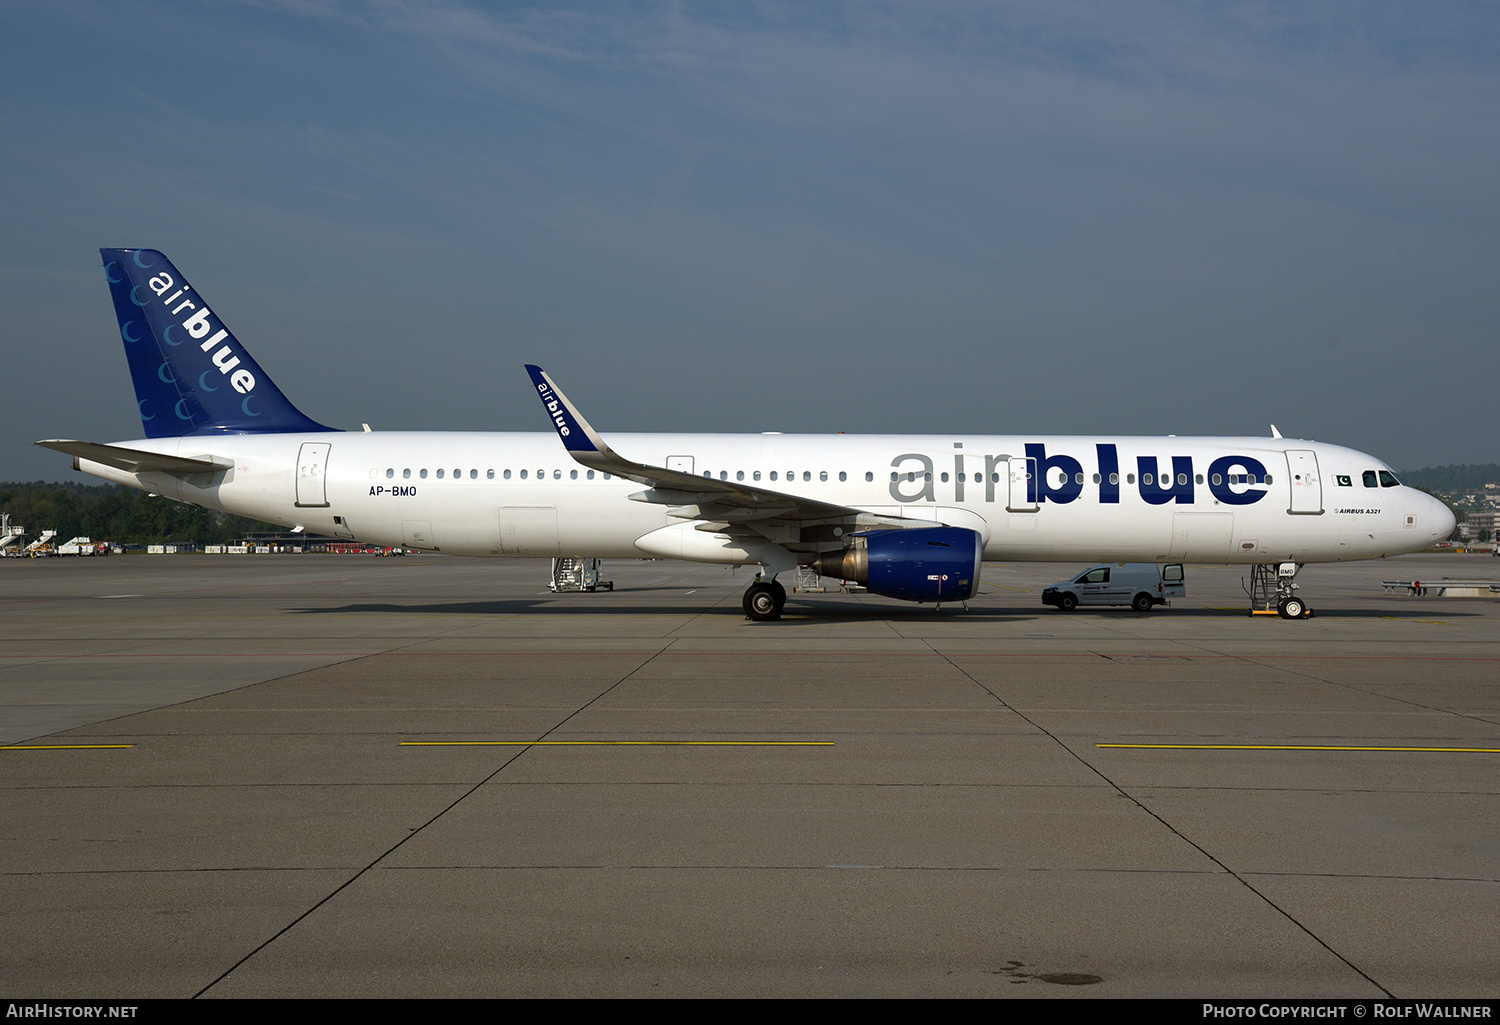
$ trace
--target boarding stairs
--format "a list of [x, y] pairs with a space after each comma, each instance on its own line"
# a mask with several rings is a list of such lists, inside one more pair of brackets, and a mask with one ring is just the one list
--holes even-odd
[[554, 592], [592, 592], [598, 590], [613, 591], [613, 582], [601, 580], [602, 558], [552, 558], [552, 573], [548, 588]]

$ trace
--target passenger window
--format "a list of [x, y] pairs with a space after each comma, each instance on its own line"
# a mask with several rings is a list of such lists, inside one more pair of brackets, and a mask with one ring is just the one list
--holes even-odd
[[827, 471], [820, 471], [819, 478], [820, 482], [826, 482], [828, 478]]
[[873, 482], [873, 473], [868, 471], [865, 475], [866, 482]]
[[591, 470], [587, 470], [586, 476], [588, 480], [593, 480], [595, 477], [595, 471]]
[[528, 471], [525, 469], [520, 470], [520, 479], [527, 479], [528, 475]]
[[1374, 488], [1378, 486], [1377, 472], [1373, 470], [1367, 470], [1362, 473], [1362, 482], [1364, 487], [1369, 488]]
[[443, 479], [445, 473], [444, 469], [440, 468], [436, 471], [436, 477], [439, 479]]
[[736, 481], [744, 481], [744, 471], [736, 471]]
[[1108, 478], [1111, 485], [1119, 485], [1119, 477], [1118, 473], [1111, 473]]
[[410, 468], [404, 468], [403, 471], [403, 479], [410, 479], [411, 475], [411, 471]]
[[578, 471], [575, 469], [570, 471], [570, 479], [574, 480], [578, 479]]
[[844, 471], [839, 471], [839, 479], [841, 483], [847, 481], [847, 473]]
[[388, 480], [394, 477], [394, 468], [388, 468], [385, 475]]
[[803, 482], [811, 482], [811, 471], [803, 471]]

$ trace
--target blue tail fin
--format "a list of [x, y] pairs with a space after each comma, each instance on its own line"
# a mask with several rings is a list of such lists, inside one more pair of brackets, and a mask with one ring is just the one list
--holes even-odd
[[298, 411], [162, 253], [146, 249], [100, 249], [117, 316], [147, 437], [166, 437], [206, 433], [291, 433], [331, 431]]

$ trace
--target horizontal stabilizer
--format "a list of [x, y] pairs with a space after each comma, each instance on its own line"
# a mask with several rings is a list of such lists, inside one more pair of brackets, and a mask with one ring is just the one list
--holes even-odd
[[194, 457], [173, 456], [114, 445], [74, 440], [44, 440], [34, 443], [78, 458], [107, 465], [130, 473], [163, 472], [175, 475], [209, 473], [233, 467], [234, 461], [209, 455]]

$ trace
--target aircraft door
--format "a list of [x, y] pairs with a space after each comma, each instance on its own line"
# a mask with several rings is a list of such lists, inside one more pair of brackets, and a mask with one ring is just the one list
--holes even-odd
[[1009, 473], [1009, 491], [1007, 508], [1008, 512], [1038, 512], [1037, 488], [1033, 486], [1033, 479], [1036, 472], [1036, 459], [1012, 456], [1008, 461]]
[[329, 505], [326, 494], [326, 469], [331, 443], [303, 443], [300, 447], [297, 466], [296, 499], [296, 507], [325, 507]]
[[430, 521], [420, 521], [402, 520], [403, 545], [407, 548], [429, 550], [436, 550]]
[[558, 527], [558, 513], [556, 507], [501, 507], [500, 512], [500, 536], [502, 553], [506, 555], [535, 557], [544, 556], [557, 556], [561, 554]]
[[1185, 513], [1179, 512], [1174, 514], [1169, 556], [1170, 560], [1218, 562], [1228, 559], [1233, 531], [1234, 514], [1230, 513]]
[[1321, 514], [1323, 510], [1323, 495], [1316, 454], [1313, 450], [1289, 450], [1285, 453], [1288, 463], [1291, 500], [1289, 512], [1293, 514]]

